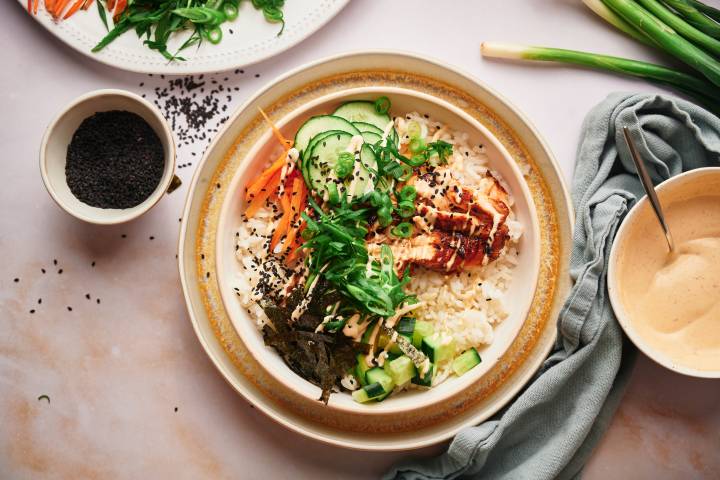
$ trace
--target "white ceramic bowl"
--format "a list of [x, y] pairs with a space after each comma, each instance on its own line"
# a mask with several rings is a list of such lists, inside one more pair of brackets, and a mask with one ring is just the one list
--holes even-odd
[[[329, 408], [369, 414], [383, 414], [416, 410], [452, 397], [477, 380], [493, 366], [511, 344], [523, 324], [536, 289], [540, 260], [539, 228], [534, 204], [531, 195], [519, 169], [505, 149], [486, 128], [461, 110], [442, 100], [426, 94], [406, 89], [383, 87], [364, 87], [343, 91], [322, 97], [297, 109], [282, 119], [274, 119], [281, 130], [291, 139], [302, 122], [313, 115], [331, 112], [343, 102], [358, 99], [370, 99], [385, 95], [392, 101], [392, 114], [399, 115], [414, 111], [425, 113], [456, 130], [468, 132], [471, 143], [484, 143], [491, 168], [499, 172], [507, 183], [515, 200], [514, 211], [525, 229], [519, 246], [519, 263], [506, 296], [509, 315], [495, 330], [495, 340], [491, 345], [480, 350], [483, 362], [462, 377], [452, 377], [438, 386], [426, 391], [411, 390], [374, 404], [358, 404], [346, 393], [333, 394], [330, 398]], [[243, 198], [244, 186], [262, 170], [276, 144], [269, 130], [251, 150], [232, 180], [220, 213], [216, 248], [217, 272], [223, 302], [234, 327], [252, 354], [267, 371], [288, 387], [315, 402], [320, 397], [320, 389], [300, 377], [289, 369], [274, 350], [264, 345], [262, 336], [232, 290], [235, 278], [242, 274], [241, 267], [234, 254], [234, 234], [241, 221], [246, 205]]]
[[[639, 334], [624, 305], [621, 289], [622, 282], [619, 278], [619, 263], [625, 255], [631, 254], [632, 249], [642, 248], [638, 245], [631, 245], [628, 240], [633, 229], [640, 224], [639, 218], [655, 216], [646, 195], [629, 212], [622, 223], [615, 237], [610, 254], [607, 279], [609, 296], [614, 311], [619, 323], [632, 342], [645, 354], [659, 364], [675, 372], [686, 375], [705, 378], [720, 378], [720, 370], [702, 370], [680, 364], [670, 355], [650, 345], [646, 338]], [[710, 192], [716, 193], [720, 184], [720, 167], [709, 167], [692, 170], [668, 179], [656, 187], [660, 204], [667, 205], [678, 199], [687, 199], [706, 195]], [[658, 236], [664, 239], [659, 224], [657, 225]], [[650, 218], [649, 221], [656, 222], [655, 218]]]
[[[167, 122], [158, 109], [149, 102], [136, 94], [122, 90], [106, 89], [90, 92], [76, 99], [68, 105], [48, 127], [43, 138], [40, 151], [40, 168], [44, 185], [55, 202], [68, 213], [86, 222], [97, 224], [118, 224], [134, 219], [146, 212], [159, 201], [168, 189], [174, 174], [176, 153], [174, 139]], [[82, 121], [96, 113], [111, 110], [122, 110], [134, 113], [142, 117], [154, 130], [162, 142], [165, 162], [163, 174], [158, 185], [148, 198], [134, 207], [123, 209], [106, 209], [93, 207], [82, 202], [73, 195], [67, 183], [65, 171], [67, 149], [73, 135]]]

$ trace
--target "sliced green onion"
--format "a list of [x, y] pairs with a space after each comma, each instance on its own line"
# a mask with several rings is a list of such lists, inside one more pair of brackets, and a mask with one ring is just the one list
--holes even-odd
[[343, 179], [352, 173], [355, 159], [353, 154], [346, 151], [342, 151], [338, 156], [335, 167], [335, 172], [339, 179]]
[[196, 24], [219, 24], [225, 21], [225, 16], [223, 12], [207, 7], [197, 6], [199, 7], [181, 8], [172, 10], [172, 13], [181, 17], [186, 18]]
[[425, 143], [422, 138], [418, 137], [413, 137], [409, 143], [408, 149], [413, 153], [416, 154], [420, 153], [426, 149], [426, 147]]
[[397, 237], [402, 238], [408, 238], [412, 235], [413, 227], [410, 223], [406, 222], [402, 222], [395, 227], [391, 230], [391, 234]]
[[374, 102], [374, 106], [377, 113], [382, 114], [386, 114], [391, 107], [391, 103], [387, 96], [381, 96]]
[[421, 154], [414, 154], [411, 159], [408, 159], [404, 162], [413, 167], [418, 167], [422, 165], [427, 161], [427, 157], [425, 155]]
[[413, 202], [409, 200], [404, 200], [399, 202], [396, 208], [396, 210], [402, 218], [407, 218], [412, 217], [415, 213], [415, 206]]
[[328, 187], [327, 185], [328, 193], [328, 201], [333, 204], [335, 204], [339, 203], [340, 199], [338, 189], [336, 184], [332, 182], [328, 182]]
[[405, 185], [399, 193], [400, 200], [405, 200], [414, 201], [417, 195], [417, 191], [415, 187], [411, 185]]
[[223, 12], [228, 20], [232, 21], [236, 19], [238, 16], [238, 7], [232, 3], [226, 2], [223, 6]]
[[421, 128], [420, 124], [416, 121], [412, 121], [408, 122], [407, 127], [407, 134], [411, 139], [418, 138], [421, 136]]
[[220, 27], [216, 26], [206, 31], [206, 36], [209, 42], [213, 44], [219, 44], [222, 39], [223, 35], [222, 31]]
[[391, 207], [384, 206], [377, 210], [378, 221], [381, 227], [386, 227], [392, 223]]

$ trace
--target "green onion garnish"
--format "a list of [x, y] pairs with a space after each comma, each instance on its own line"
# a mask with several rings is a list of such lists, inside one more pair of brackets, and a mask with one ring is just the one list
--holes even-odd
[[413, 227], [410, 223], [406, 222], [402, 222], [395, 227], [391, 231], [392, 235], [401, 238], [409, 238], [413, 231]]
[[374, 104], [375, 109], [378, 114], [386, 114], [391, 107], [391, 103], [387, 96], [382, 96], [377, 99]]

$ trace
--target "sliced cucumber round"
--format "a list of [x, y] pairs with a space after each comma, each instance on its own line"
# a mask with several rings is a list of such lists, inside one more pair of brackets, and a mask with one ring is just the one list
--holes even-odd
[[301, 156], [301, 171], [305, 180], [307, 185], [311, 185], [309, 176], [308, 167], [309, 162], [308, 160], [309, 154], [317, 143], [324, 138], [334, 134], [343, 133], [351, 133], [340, 130], [331, 130], [327, 131], [324, 131], [314, 136], [309, 142], [303, 152], [305, 154]]
[[368, 194], [374, 190], [377, 179], [377, 159], [373, 151], [368, 144], [363, 144], [359, 154], [359, 158], [356, 159], [356, 167], [347, 186], [346, 196], [348, 201], [352, 201], [355, 198], [360, 198]]
[[376, 111], [374, 102], [368, 101], [352, 101], [341, 105], [332, 115], [341, 117], [351, 122], [359, 122], [368, 123], [379, 128], [384, 132], [388, 124], [391, 120], [389, 115], [382, 113]]
[[306, 150], [311, 140], [320, 133], [328, 131], [343, 131], [352, 135], [356, 135], [360, 134], [359, 130], [355, 127], [347, 120], [338, 116], [328, 115], [313, 116], [303, 124], [297, 131], [294, 141], [294, 147], [302, 153]]
[[378, 134], [374, 132], [361, 132], [361, 134], [365, 143], [374, 145], [382, 139], [382, 135]]
[[384, 130], [372, 124], [364, 122], [353, 122], [353, 124], [361, 133], [366, 132], [370, 132], [375, 133], [382, 136], [384, 132]]

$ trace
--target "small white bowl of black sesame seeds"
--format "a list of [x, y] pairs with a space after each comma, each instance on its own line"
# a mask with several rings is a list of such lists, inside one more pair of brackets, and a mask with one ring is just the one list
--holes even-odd
[[156, 204], [171, 187], [174, 176], [176, 151], [172, 132], [159, 110], [149, 102], [136, 94], [122, 90], [106, 89], [87, 93], [70, 103], [47, 128], [40, 148], [40, 170], [46, 188], [53, 199], [61, 208], [76, 218], [95, 224], [118, 224], [137, 218]]

